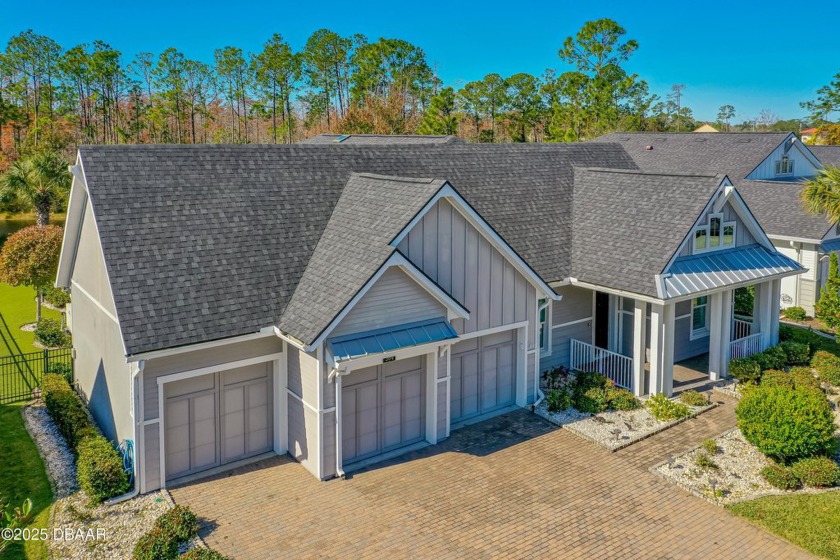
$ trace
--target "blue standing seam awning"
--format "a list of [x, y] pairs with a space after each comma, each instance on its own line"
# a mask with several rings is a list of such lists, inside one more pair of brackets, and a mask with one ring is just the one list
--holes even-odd
[[332, 354], [337, 361], [345, 361], [350, 359], [389, 352], [418, 345], [445, 341], [457, 338], [457, 334], [447, 319], [442, 317], [433, 319], [404, 324], [352, 334], [334, 337], [327, 340], [327, 344]]
[[840, 251], [840, 238], [836, 238], [831, 240], [823, 241], [820, 246], [820, 247], [823, 252], [828, 253], [835, 251]]

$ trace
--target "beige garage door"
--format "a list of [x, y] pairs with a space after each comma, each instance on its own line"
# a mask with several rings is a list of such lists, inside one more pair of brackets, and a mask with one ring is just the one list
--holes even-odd
[[271, 361], [166, 384], [165, 430], [166, 478], [170, 480], [269, 451], [273, 448], [272, 373]]
[[452, 346], [450, 390], [450, 411], [452, 424], [503, 409], [515, 403], [515, 378], [516, 374], [515, 359], [515, 330], [465, 340]]
[[354, 371], [342, 380], [342, 456], [344, 465], [365, 459], [421, 441], [425, 436], [425, 361], [423, 357], [414, 357]]

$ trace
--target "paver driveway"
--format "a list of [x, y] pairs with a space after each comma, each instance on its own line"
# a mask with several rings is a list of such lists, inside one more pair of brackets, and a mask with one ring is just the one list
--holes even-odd
[[[273, 458], [171, 491], [176, 502], [189, 505], [208, 521], [201, 533], [208, 545], [233, 558], [253, 559], [298, 557], [389, 558], [535, 558], [808, 558], [801, 550], [648, 473], [653, 454], [662, 452], [662, 442], [642, 441], [639, 453], [622, 452], [611, 454], [522, 410], [458, 431], [441, 444], [358, 473], [345, 480], [319, 482], [290, 458]], [[697, 430], [684, 424], [683, 432]]]

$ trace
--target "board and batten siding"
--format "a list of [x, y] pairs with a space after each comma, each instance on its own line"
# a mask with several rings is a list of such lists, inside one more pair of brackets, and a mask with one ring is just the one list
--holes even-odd
[[804, 267], [808, 269], [804, 274], [785, 277], [781, 281], [781, 308], [796, 306], [803, 307], [808, 315], [813, 316], [815, 304], [819, 298], [819, 292], [827, 274], [827, 259], [825, 258], [826, 263], [821, 263], [818, 246], [813, 244], [773, 238], [772, 241], [777, 251], [800, 263]]
[[470, 320], [454, 320], [453, 325], [460, 335], [528, 320], [531, 327], [528, 333], [527, 350], [533, 350], [535, 342], [536, 289], [507, 259], [502, 253], [447, 200], [442, 199], [426, 213], [399, 244], [398, 249], [420, 269], [471, 312]]
[[594, 291], [576, 286], [564, 286], [554, 290], [562, 296], [562, 300], [552, 302], [551, 354], [541, 356], [539, 368], [543, 371], [560, 366], [570, 367], [570, 356], [571, 340], [574, 339], [591, 344], [592, 342]]
[[[738, 247], [756, 244], [757, 242], [752, 234], [743, 222], [731, 203], [727, 202], [719, 213], [723, 213], [723, 222], [736, 222], [736, 233], [735, 246]], [[689, 256], [693, 254], [694, 243], [692, 231], [687, 241], [680, 251], [679, 256]], [[708, 212], [701, 219], [698, 225], [704, 225], [708, 224]]]
[[115, 306], [106, 270], [98, 234], [89, 201], [84, 212], [79, 234], [79, 243], [71, 276], [70, 292], [73, 305], [75, 364], [75, 378], [88, 403], [88, 407], [105, 435], [115, 442], [133, 438], [133, 420], [131, 414], [131, 379], [132, 366], [126, 363], [124, 347], [119, 326], [115, 320]]
[[[781, 160], [787, 141], [779, 146], [763, 161], [752, 171], [747, 175], [746, 179], [757, 180], [774, 180], [780, 177], [775, 174], [775, 166], [776, 162]], [[798, 140], [789, 149], [787, 154], [789, 159], [794, 162], [794, 171], [793, 176], [798, 177], [808, 177], [816, 175], [818, 171], [805, 154]], [[786, 178], [792, 176], [781, 176]]]
[[399, 267], [390, 267], [371, 287], [341, 321], [330, 334], [331, 337], [440, 317], [446, 317], [447, 313], [445, 306]]

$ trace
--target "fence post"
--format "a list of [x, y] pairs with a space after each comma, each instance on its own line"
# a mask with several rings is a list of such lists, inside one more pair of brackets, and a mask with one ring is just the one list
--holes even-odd
[[49, 361], [49, 351], [48, 349], [44, 349], [42, 350], [43, 354], [43, 364], [42, 375], [48, 371]]

